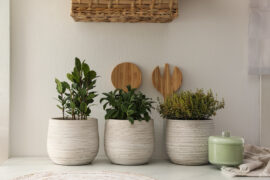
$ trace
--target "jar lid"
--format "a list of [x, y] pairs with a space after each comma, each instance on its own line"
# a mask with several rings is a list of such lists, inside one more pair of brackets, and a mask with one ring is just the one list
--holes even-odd
[[222, 132], [222, 136], [210, 136], [209, 139], [209, 143], [220, 144], [228, 144], [239, 145], [243, 145], [244, 143], [244, 139], [240, 137], [230, 136], [230, 132], [224, 131]]

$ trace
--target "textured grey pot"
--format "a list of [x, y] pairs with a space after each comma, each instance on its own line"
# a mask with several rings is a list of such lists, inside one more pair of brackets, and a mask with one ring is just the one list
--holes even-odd
[[208, 163], [208, 137], [213, 134], [214, 126], [213, 120], [174, 120], [168, 119], [166, 127], [166, 150], [170, 160], [175, 164], [188, 165], [202, 165]]
[[89, 118], [88, 120], [66, 120], [50, 119], [49, 123], [47, 143], [47, 148], [48, 154], [50, 158], [54, 163], [62, 165], [83, 165], [91, 163], [95, 158], [98, 152], [99, 146], [98, 124], [97, 119], [93, 118]]
[[139, 165], [143, 164], [148, 163], [152, 156], [154, 149], [154, 124], [152, 119], [148, 122], [135, 120], [134, 124], [132, 124], [127, 120], [120, 120], [110, 119], [106, 120], [105, 129], [105, 151], [108, 158], [111, 162], [115, 164], [126, 165]]

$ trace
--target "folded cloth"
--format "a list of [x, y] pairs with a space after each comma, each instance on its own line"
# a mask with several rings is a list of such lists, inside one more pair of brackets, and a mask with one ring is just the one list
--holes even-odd
[[247, 144], [247, 145], [244, 146], [244, 157], [243, 164], [242, 164], [237, 167], [225, 167], [225, 166], [221, 168], [222, 173], [229, 176], [241, 176], [266, 177], [270, 176], [270, 148], [266, 148]]
[[250, 172], [251, 171], [261, 167], [261, 165], [262, 167], [264, 163], [260, 161], [255, 160], [253, 161], [249, 159], [248, 161], [244, 161], [244, 163], [239, 166], [240, 171], [246, 173]]

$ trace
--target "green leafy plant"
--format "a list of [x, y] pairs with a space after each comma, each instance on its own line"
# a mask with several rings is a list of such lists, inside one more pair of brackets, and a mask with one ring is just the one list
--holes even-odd
[[[85, 61], [81, 62], [79, 58], [75, 57], [75, 66], [72, 72], [67, 74], [67, 77], [71, 83], [70, 84], [65, 81], [62, 82], [55, 78], [56, 87], [58, 94], [58, 99], [59, 103], [57, 106], [62, 112], [62, 118], [65, 119], [74, 119], [72, 120], [78, 119], [85, 120], [90, 115], [91, 111], [90, 107], [93, 102], [95, 97], [97, 96], [96, 92], [91, 90], [95, 87], [97, 76], [95, 71], [90, 69], [88, 65]], [[66, 116], [67, 113], [70, 116]]]
[[127, 92], [126, 92], [121, 89], [117, 89], [108, 93], [104, 93], [102, 94], [106, 97], [102, 98], [101, 98], [100, 102], [101, 104], [104, 100], [106, 102], [104, 103], [103, 108], [106, 112], [105, 119], [119, 119], [128, 120], [133, 124], [135, 119], [136, 120], [142, 120], [149, 121], [151, 117], [150, 118], [149, 112], [150, 114], [152, 108], [152, 103], [154, 103], [151, 99], [146, 97], [143, 93], [139, 92], [136, 92], [136, 91], [135, 87], [134, 89], [129, 86], [127, 86]]
[[225, 104], [223, 98], [222, 101], [218, 101], [216, 96], [214, 96], [212, 91], [210, 90], [205, 93], [203, 89], [199, 89], [195, 92], [189, 91], [184, 91], [179, 93], [175, 93], [168, 97], [166, 99], [162, 104], [160, 101], [159, 107], [159, 111], [163, 118], [169, 119], [190, 120], [208, 120], [212, 117], [210, 116], [215, 116], [217, 111], [220, 109], [224, 108]]

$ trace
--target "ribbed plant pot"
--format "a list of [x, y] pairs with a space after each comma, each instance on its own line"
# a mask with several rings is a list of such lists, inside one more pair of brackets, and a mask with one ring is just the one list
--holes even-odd
[[187, 165], [202, 165], [208, 163], [208, 137], [213, 134], [214, 126], [213, 120], [174, 120], [168, 119], [166, 127], [166, 148], [169, 158], [172, 162], [176, 164]]
[[47, 148], [48, 154], [50, 158], [54, 163], [62, 165], [85, 165], [91, 163], [95, 158], [98, 152], [99, 147], [98, 124], [97, 119], [93, 118], [89, 118], [86, 120], [70, 120], [50, 119], [49, 122], [48, 134], [47, 143]]
[[110, 119], [106, 120], [105, 127], [105, 151], [108, 158], [112, 163], [122, 165], [139, 165], [148, 163], [152, 156], [154, 149], [154, 124], [153, 120], [149, 120], [148, 122], [135, 120], [134, 124], [132, 124], [127, 120], [122, 120]]

